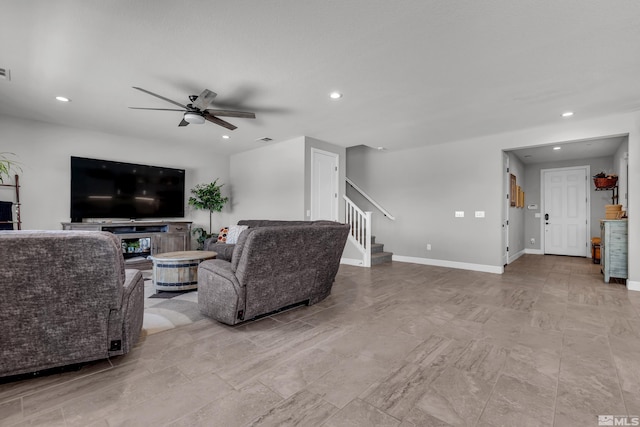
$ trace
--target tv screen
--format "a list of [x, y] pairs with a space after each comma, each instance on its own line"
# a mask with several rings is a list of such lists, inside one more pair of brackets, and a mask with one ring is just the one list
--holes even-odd
[[88, 218], [138, 219], [149, 218], [169, 218], [184, 217], [185, 170], [94, 159], [71, 156], [71, 202], [70, 217], [73, 222], [79, 222]]

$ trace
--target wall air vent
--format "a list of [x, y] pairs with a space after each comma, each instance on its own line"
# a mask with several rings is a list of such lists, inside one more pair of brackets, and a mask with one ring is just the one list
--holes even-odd
[[10, 70], [8, 69], [0, 68], [0, 80], [4, 80], [9, 81], [11, 80], [10, 74]]
[[263, 137], [258, 139], [255, 141], [265, 143], [270, 142], [274, 139], [267, 137]]

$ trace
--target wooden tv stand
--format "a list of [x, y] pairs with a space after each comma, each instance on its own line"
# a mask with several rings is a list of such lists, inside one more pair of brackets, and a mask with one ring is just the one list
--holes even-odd
[[152, 261], [146, 258], [160, 253], [191, 250], [191, 221], [105, 221], [103, 222], [66, 222], [62, 223], [63, 230], [107, 231], [119, 237], [121, 242], [126, 266], [130, 268], [145, 269], [152, 269]]

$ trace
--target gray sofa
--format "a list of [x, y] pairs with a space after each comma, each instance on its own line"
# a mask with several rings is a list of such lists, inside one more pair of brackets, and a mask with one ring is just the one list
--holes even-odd
[[144, 307], [144, 286], [141, 274], [138, 270], [125, 270], [119, 239], [111, 234], [104, 232], [78, 231], [1, 231], [0, 236], [0, 286], [2, 290], [0, 301], [0, 340], [3, 355], [0, 359], [0, 377], [28, 373], [125, 354], [137, 343], [142, 326]]
[[[335, 224], [335, 222], [323, 220], [315, 221], [276, 220], [240, 220], [236, 225], [245, 225], [251, 228], [270, 226], [275, 226], [310, 225]], [[204, 251], [217, 251], [217, 259], [231, 261], [235, 245], [236, 244], [219, 243], [217, 240], [217, 235], [204, 241]]]
[[349, 230], [349, 225], [326, 221], [321, 221], [302, 225], [283, 224], [254, 226], [242, 232], [234, 249], [231, 260], [215, 259], [201, 262], [198, 269], [198, 304], [202, 313], [221, 322], [232, 325], [299, 303], [315, 304], [328, 296], [337, 273]]

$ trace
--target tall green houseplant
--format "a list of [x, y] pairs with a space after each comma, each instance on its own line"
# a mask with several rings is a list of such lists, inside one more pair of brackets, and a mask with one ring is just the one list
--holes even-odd
[[190, 192], [194, 195], [188, 199], [188, 204], [197, 209], [208, 210], [210, 214], [210, 219], [209, 234], [211, 233], [212, 225], [212, 216], [213, 212], [220, 212], [224, 206], [229, 201], [228, 197], [223, 197], [221, 193], [221, 188], [224, 184], [217, 185], [218, 178], [211, 183], [207, 184], [197, 184]]

